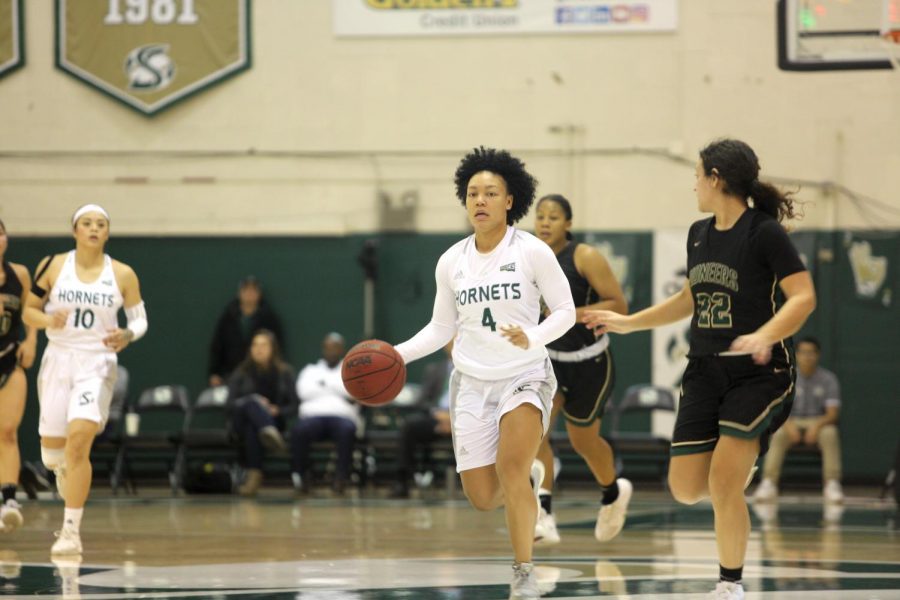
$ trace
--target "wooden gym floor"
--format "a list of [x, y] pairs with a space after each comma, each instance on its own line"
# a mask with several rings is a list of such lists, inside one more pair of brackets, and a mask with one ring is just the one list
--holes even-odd
[[[170, 497], [143, 491], [139, 497], [111, 497], [98, 493], [88, 503], [81, 531], [85, 550], [82, 561], [52, 562], [48, 552], [62, 515], [62, 503], [52, 499], [24, 504], [25, 527], [0, 537], [0, 595], [11, 598], [129, 599], [138, 598], [245, 600], [507, 599], [510, 557], [502, 512], [478, 513], [461, 498], [446, 500], [436, 492], [407, 501], [388, 500], [376, 495], [335, 499], [326, 494], [296, 501], [286, 490], [265, 490], [256, 501], [225, 497]], [[705, 597], [716, 581], [717, 567], [710, 506], [678, 507], [665, 492], [644, 491], [638, 484], [624, 532], [616, 540], [601, 545], [592, 538], [598, 498], [587, 491], [563, 491], [553, 499], [562, 537], [561, 545], [536, 551], [536, 562], [545, 597], [558, 599], [625, 598], [632, 600], [680, 600]], [[879, 502], [873, 490], [850, 490], [842, 508], [823, 507], [820, 496], [788, 496], [761, 511], [752, 509], [753, 529], [744, 576], [748, 599], [883, 600], [900, 598], [900, 520], [893, 502]]]

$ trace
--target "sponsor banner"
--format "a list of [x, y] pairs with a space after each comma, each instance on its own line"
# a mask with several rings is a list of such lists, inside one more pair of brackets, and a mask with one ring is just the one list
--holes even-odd
[[250, 15], [249, 0], [56, 0], [57, 67], [146, 115], [152, 115], [185, 98], [248, 68], [251, 60], [249, 23]]
[[621, 0], [617, 1], [587, 0], [332, 0], [335, 35], [341, 36], [413, 36], [550, 33], [597, 33], [673, 31], [677, 28], [678, 0]]
[[23, 9], [22, 0], [0, 0], [0, 77], [7, 75], [24, 64], [24, 42]]
[[[657, 304], [679, 291], [683, 286], [687, 277], [686, 268], [687, 261], [686, 242], [688, 233], [686, 229], [663, 229], [654, 231], [653, 248], [653, 304]], [[689, 346], [690, 321], [686, 319], [676, 323], [656, 328], [652, 332], [652, 383], [659, 386], [678, 389], [686, 365]]]

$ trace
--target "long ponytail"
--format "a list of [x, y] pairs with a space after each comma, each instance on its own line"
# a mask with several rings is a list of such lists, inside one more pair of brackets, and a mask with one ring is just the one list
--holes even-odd
[[784, 192], [773, 185], [756, 179], [751, 182], [750, 189], [750, 196], [756, 209], [769, 215], [780, 222], [794, 218], [798, 215], [795, 210], [794, 201], [791, 196], [794, 192]]

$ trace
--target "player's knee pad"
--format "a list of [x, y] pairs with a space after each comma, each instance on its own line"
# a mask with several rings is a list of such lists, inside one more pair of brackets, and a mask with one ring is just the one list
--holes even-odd
[[43, 464], [51, 471], [55, 469], [63, 463], [65, 459], [65, 450], [62, 448], [54, 449], [48, 448], [41, 446], [41, 455]]

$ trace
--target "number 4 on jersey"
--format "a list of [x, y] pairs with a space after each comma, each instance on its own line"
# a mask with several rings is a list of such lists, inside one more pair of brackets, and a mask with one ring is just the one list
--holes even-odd
[[496, 332], [496, 323], [493, 318], [490, 309], [486, 307], [483, 312], [482, 325], [490, 328], [492, 332]]

